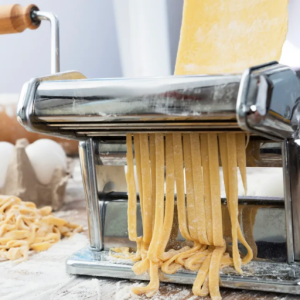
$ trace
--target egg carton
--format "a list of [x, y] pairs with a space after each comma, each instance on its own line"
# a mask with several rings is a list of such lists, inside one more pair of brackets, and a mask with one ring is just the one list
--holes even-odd
[[0, 190], [0, 194], [17, 196], [24, 201], [30, 201], [35, 203], [37, 207], [48, 206], [52, 206], [53, 210], [59, 210], [62, 206], [64, 201], [67, 182], [70, 176], [70, 172], [60, 167], [55, 168], [51, 180], [49, 184], [43, 184], [39, 182], [25, 149], [29, 144], [28, 139], [21, 139], [16, 142], [10, 162], [8, 166], [6, 178], [4, 185]]

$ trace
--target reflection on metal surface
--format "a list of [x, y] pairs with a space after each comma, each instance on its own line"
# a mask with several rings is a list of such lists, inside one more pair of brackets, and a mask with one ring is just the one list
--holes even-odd
[[[255, 136], [251, 136], [250, 141], [247, 148], [247, 167], [282, 167], [282, 160], [281, 147], [282, 143], [277, 142], [277, 143]], [[96, 150], [97, 159], [97, 163], [105, 165], [126, 165], [126, 150], [125, 136], [104, 136], [95, 140], [97, 149]]]
[[287, 228], [288, 242], [288, 252], [293, 259], [293, 255], [296, 261], [300, 261], [300, 196], [299, 198], [300, 192], [300, 147], [293, 140], [289, 140], [284, 143], [283, 148], [285, 152], [284, 171], [284, 176], [286, 183], [285, 185], [286, 189], [285, 194], [286, 219], [289, 220], [289, 225]]
[[[296, 294], [300, 294], [300, 287], [297, 279], [300, 279], [300, 268], [299, 264], [274, 263], [259, 261], [261, 262], [251, 262], [247, 265], [242, 267], [244, 272], [242, 276], [236, 273], [233, 268], [227, 268], [222, 271], [220, 275], [220, 286], [238, 289], [260, 290], [274, 292]], [[147, 273], [137, 276], [132, 270], [132, 265], [131, 261], [125, 262], [110, 258], [107, 251], [98, 252], [90, 251], [88, 247], [77, 252], [67, 259], [66, 265], [68, 274], [72, 274], [118, 278], [122, 278], [140, 280], [145, 280], [149, 281], [149, 276]], [[181, 269], [177, 273], [169, 275], [164, 273], [160, 280], [163, 282], [170, 282], [182, 284], [193, 284], [195, 280], [197, 273]]]
[[295, 72], [285, 66], [279, 65], [275, 62], [270, 64], [249, 68], [251, 69], [245, 71], [242, 77], [237, 103], [237, 109], [238, 123], [243, 130], [247, 130], [262, 136], [265, 136], [271, 139], [276, 139], [276, 137], [287, 138], [294, 137], [299, 125], [298, 118], [294, 115], [297, 113], [298, 101], [300, 94], [300, 82]]
[[[274, 63], [261, 66], [252, 68], [245, 72], [243, 76], [227, 74], [222, 75], [182, 76], [174, 76], [158, 78], [62, 80], [43, 81], [38, 78], [27, 83], [27, 89], [34, 91], [25, 95], [26, 102], [35, 104], [26, 118], [29, 127], [37, 131], [46, 131], [79, 139], [105, 132], [116, 131], [115, 133], [130, 132], [164, 130], [163, 126], [155, 123], [167, 123], [165, 130], [197, 130], [201, 131], [218, 130], [242, 129], [273, 139], [292, 138], [299, 129], [298, 114], [298, 100], [300, 96], [300, 83], [294, 71], [284, 66]], [[21, 120], [25, 117], [19, 113]]]
[[[250, 198], [244, 201], [240, 201], [239, 210], [240, 223], [246, 239], [249, 244], [252, 248], [255, 255], [254, 259], [266, 259], [270, 261], [285, 262], [287, 258], [286, 247], [285, 213], [283, 201], [278, 199], [274, 201], [272, 199], [259, 201], [259, 198], [252, 202]], [[104, 220], [104, 249], [108, 250], [112, 247], [132, 247], [134, 250], [135, 244], [129, 241], [127, 229], [127, 201], [117, 200], [113, 200], [108, 202], [106, 201], [102, 204], [106, 206]], [[222, 205], [222, 212], [224, 236], [227, 243], [227, 251], [231, 253], [231, 225], [229, 216], [226, 205]], [[142, 236], [142, 226], [139, 206], [138, 204], [137, 217], [138, 236]], [[245, 254], [245, 248], [240, 244], [240, 251]], [[180, 233], [176, 239], [183, 241]]]
[[79, 145], [79, 151], [81, 167], [83, 183], [85, 193], [87, 213], [88, 217], [89, 233], [91, 247], [96, 250], [100, 250], [103, 248], [102, 233], [101, 213], [100, 206], [98, 201], [97, 182], [95, 167], [94, 156], [94, 143], [92, 139], [85, 142], [81, 142]]
[[[247, 152], [247, 167], [282, 167], [282, 142], [275, 142], [266, 140], [266, 139], [255, 136], [251, 136], [249, 143], [246, 150]], [[106, 136], [97, 138], [95, 141], [96, 143], [96, 149], [97, 163], [105, 165], [126, 165], [126, 146], [125, 137], [117, 136]]]

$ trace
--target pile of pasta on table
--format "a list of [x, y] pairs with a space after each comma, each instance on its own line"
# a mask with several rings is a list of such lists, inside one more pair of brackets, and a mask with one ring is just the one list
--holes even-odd
[[59, 241], [64, 236], [69, 237], [77, 232], [81, 232], [84, 228], [80, 225], [70, 223], [65, 220], [52, 215], [52, 208], [48, 206], [38, 209], [34, 203], [30, 202], [26, 202], [14, 196], [6, 196], [0, 195], [0, 260], [16, 260], [20, 262], [27, 259], [30, 250], [38, 251], [42, 251], [46, 250]]

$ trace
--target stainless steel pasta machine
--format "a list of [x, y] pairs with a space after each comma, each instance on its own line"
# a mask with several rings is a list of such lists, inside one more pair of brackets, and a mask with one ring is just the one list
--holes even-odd
[[[225, 287], [261, 290], [300, 294], [300, 153], [297, 141], [299, 133], [300, 111], [300, 82], [296, 72], [275, 62], [266, 64], [248, 69], [242, 74], [187, 76], [173, 76], [160, 78], [120, 79], [87, 79], [81, 74], [77, 72], [58, 73], [48, 77], [34, 78], [25, 84], [21, 93], [18, 109], [18, 121], [29, 130], [71, 139], [79, 140], [79, 151], [86, 201], [89, 226], [90, 246], [74, 254], [66, 263], [68, 273], [97, 276], [147, 280], [149, 275], [136, 276], [131, 270], [131, 262], [109, 258], [107, 250], [111, 247], [124, 246], [135, 247], [127, 238], [127, 194], [124, 170], [126, 166], [126, 150], [125, 133], [186, 132], [196, 131], [201, 132], [247, 131], [250, 135], [250, 140], [247, 150], [247, 167], [260, 167], [281, 168], [283, 176], [284, 197], [239, 196], [240, 219], [247, 241], [255, 247], [255, 260], [243, 268], [244, 274], [239, 276], [232, 268], [226, 268], [221, 271], [221, 285]], [[193, 283], [196, 273], [183, 270], [173, 275], [164, 274], [161, 281], [189, 284]], [[142, 234], [141, 221], [138, 215], [138, 232]], [[240, 251], [245, 252], [241, 244]], [[219, 200], [226, 202], [225, 197]]]

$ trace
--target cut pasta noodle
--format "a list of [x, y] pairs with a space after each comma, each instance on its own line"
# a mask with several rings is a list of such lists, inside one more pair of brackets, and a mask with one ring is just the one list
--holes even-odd
[[[245, 151], [246, 138], [244, 133], [200, 133], [173, 133], [163, 134], [134, 134], [135, 152], [137, 175], [142, 174], [139, 184], [143, 191], [141, 213], [144, 217], [143, 224], [143, 232], [148, 234], [148, 239], [137, 237], [136, 228], [136, 211], [137, 207], [135, 191], [136, 184], [134, 176], [132, 136], [127, 134], [127, 162], [128, 166], [126, 175], [128, 186], [128, 230], [130, 239], [137, 242], [137, 250], [135, 254], [129, 252], [129, 248], [114, 248], [112, 256], [131, 259], [136, 262], [133, 267], [133, 271], [138, 275], [148, 271], [150, 276], [150, 283], [145, 287], [135, 287], [131, 290], [137, 294], [153, 295], [159, 289], [159, 269], [168, 274], [173, 274], [182, 268], [198, 272], [193, 288], [193, 294], [200, 296], [211, 295], [212, 299], [221, 299], [219, 288], [219, 269], [228, 266], [234, 266], [237, 272], [242, 273], [241, 265], [250, 261], [253, 256], [252, 250], [243, 236], [239, 223], [238, 210], [238, 198], [237, 171], [239, 167], [246, 176], [246, 161], [244, 154], [240, 155], [239, 151]], [[177, 211], [179, 223], [179, 229], [183, 237], [194, 244], [191, 248], [185, 245], [179, 250], [170, 249], [167, 253], [166, 249], [172, 229], [174, 215], [175, 197], [175, 185], [177, 194]], [[219, 152], [223, 168], [223, 175], [229, 210], [221, 205], [219, 174]], [[238, 246], [238, 239], [244, 245], [248, 252], [241, 260]], [[247, 239], [254, 248], [255, 243], [250, 229], [247, 233]], [[252, 227], [254, 218], [247, 214], [245, 219]], [[150, 219], [146, 222], [148, 213], [152, 214], [154, 212], [154, 227]], [[222, 217], [227, 215], [228, 219], [224, 224], [224, 233], [222, 227]], [[225, 250], [232, 249], [233, 259]], [[232, 247], [226, 246], [225, 240], [232, 243]], [[246, 177], [242, 179], [246, 187]], [[155, 210], [150, 206], [154, 202]], [[187, 199], [185, 203], [185, 194]]]
[[204, 189], [202, 170], [202, 167], [200, 151], [200, 144], [199, 135], [196, 133], [191, 133], [191, 151], [193, 170], [193, 178], [194, 190], [195, 206], [197, 230], [199, 242], [202, 244], [208, 245], [209, 243], [207, 238], [206, 227], [205, 209], [203, 188]]
[[189, 134], [185, 134], [183, 135], [184, 155], [185, 172], [186, 186], [186, 193], [187, 205], [188, 227], [191, 236], [194, 241], [198, 240], [197, 230], [196, 217], [195, 206], [194, 195], [193, 176], [192, 172], [193, 172], [192, 166], [191, 155], [191, 149], [190, 136]]
[[143, 200], [143, 218], [144, 222], [143, 233], [144, 244], [147, 249], [151, 241], [152, 231], [152, 196], [151, 183], [150, 162], [149, 149], [148, 136], [140, 134], [140, 147], [143, 151], [143, 155], [141, 155], [141, 172]]
[[155, 217], [155, 221], [152, 239], [149, 249], [148, 255], [148, 259], [152, 261], [158, 262], [158, 250], [161, 243], [160, 236], [162, 232], [163, 227], [164, 215], [164, 138], [162, 134], [155, 134], [156, 160], [156, 200]]
[[179, 226], [180, 231], [183, 237], [188, 240], [192, 239], [189, 232], [188, 232], [186, 216], [186, 205], [185, 201], [184, 182], [184, 172], [182, 142], [182, 136], [178, 133], [173, 133], [173, 140], [174, 162], [174, 167], [176, 183], [177, 199], [178, 214]]
[[167, 134], [166, 137], [166, 204], [165, 208], [166, 212], [168, 212], [165, 216], [163, 224], [163, 228], [159, 238], [159, 246], [157, 254], [159, 258], [164, 252], [171, 234], [172, 227], [174, 215], [174, 166], [173, 143], [173, 139], [172, 134]]
[[63, 235], [69, 237], [77, 232], [81, 232], [84, 228], [80, 225], [69, 223], [65, 219], [57, 218], [51, 214], [52, 210], [51, 207], [44, 207], [40, 209], [36, 208], [35, 204], [31, 202], [25, 202], [18, 198], [13, 196], [4, 196], [0, 195], [0, 260], [12, 260], [20, 262], [27, 259], [30, 250], [38, 251], [42, 251], [46, 250], [59, 241]]
[[204, 194], [205, 206], [206, 224], [206, 228], [208, 240], [210, 245], [214, 244], [213, 243], [212, 222], [212, 217], [211, 198], [210, 183], [209, 166], [208, 145], [208, 135], [206, 134], [202, 134], [200, 135], [201, 141], [201, 150], [202, 164], [204, 183]]
[[208, 140], [209, 162], [210, 182], [211, 196], [212, 218], [213, 238], [213, 242], [214, 246], [222, 247], [223, 243], [222, 220], [221, 204], [220, 197], [221, 199], [220, 190], [219, 167], [218, 147], [217, 134], [213, 133], [208, 135]]
[[136, 221], [137, 223], [136, 210], [136, 188], [134, 176], [133, 152], [132, 145], [132, 138], [130, 134], [129, 135], [128, 133], [126, 142], [127, 148], [127, 171], [126, 175], [128, 190], [128, 231], [129, 239], [132, 241], [136, 241], [137, 237], [137, 230], [136, 225], [137, 227]]
[[226, 133], [227, 149], [227, 164], [228, 168], [227, 172], [227, 181], [229, 192], [228, 202], [229, 204], [229, 212], [231, 220], [232, 235], [233, 253], [233, 257], [234, 265], [236, 269], [239, 273], [242, 273], [241, 268], [241, 262], [238, 247], [238, 237], [237, 233], [238, 225], [238, 199], [237, 176], [237, 166], [236, 143], [236, 137], [234, 133]]

